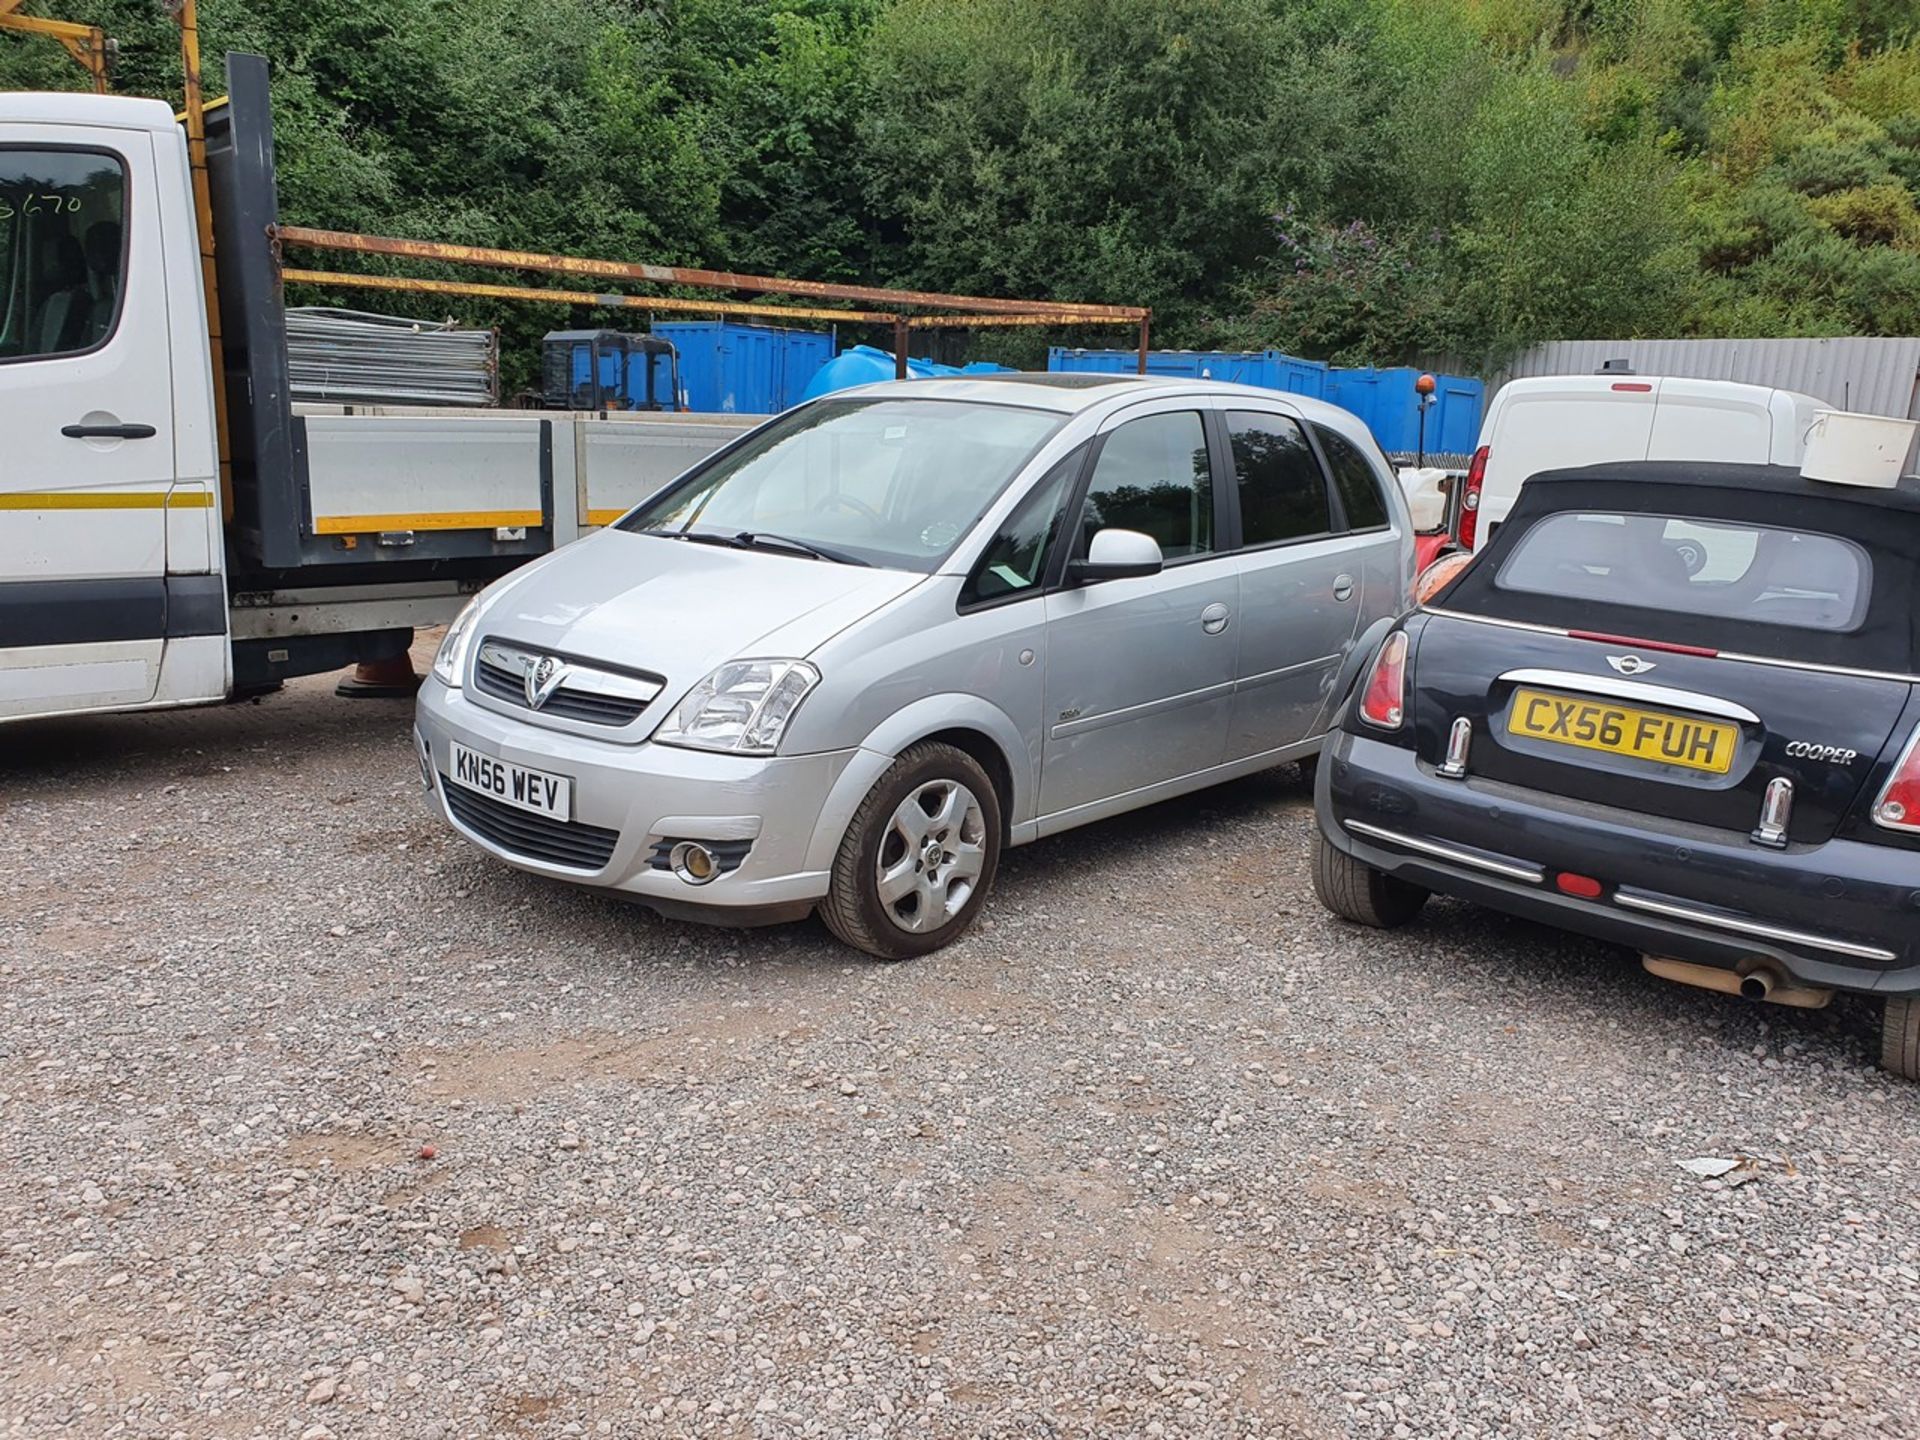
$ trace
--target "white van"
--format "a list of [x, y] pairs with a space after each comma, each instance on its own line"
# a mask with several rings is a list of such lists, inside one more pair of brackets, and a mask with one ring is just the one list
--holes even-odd
[[1606, 374], [1534, 377], [1512, 381], [1497, 392], [1486, 415], [1461, 500], [1457, 536], [1461, 550], [1475, 550], [1507, 516], [1528, 476], [1548, 470], [1628, 460], [1691, 460], [1799, 465], [1816, 413], [1835, 407], [1810, 395], [1770, 387], [1726, 381]]

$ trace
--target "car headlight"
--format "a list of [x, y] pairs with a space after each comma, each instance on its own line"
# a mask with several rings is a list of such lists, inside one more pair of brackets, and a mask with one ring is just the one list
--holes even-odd
[[754, 659], [731, 662], [718, 668], [691, 691], [653, 736], [660, 743], [698, 749], [755, 755], [775, 754], [788, 723], [804, 698], [821, 679], [815, 667], [798, 659]]
[[467, 603], [448, 629], [436, 654], [431, 668], [433, 676], [449, 687], [459, 689], [479, 607], [479, 596]]

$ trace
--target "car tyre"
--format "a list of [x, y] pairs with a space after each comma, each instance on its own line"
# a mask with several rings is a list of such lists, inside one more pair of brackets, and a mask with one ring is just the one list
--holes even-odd
[[1312, 882], [1316, 896], [1327, 910], [1346, 920], [1376, 928], [1398, 928], [1414, 919], [1430, 895], [1425, 888], [1391, 877], [1341, 851], [1316, 828], [1314, 839]]
[[968, 753], [945, 743], [925, 742], [903, 752], [876, 783], [851, 819], [834, 861], [829, 892], [818, 909], [829, 930], [844, 943], [883, 960], [905, 960], [929, 953], [960, 939], [977, 919], [997, 872], [1003, 835], [1000, 799], [986, 770]]
[[1881, 1068], [1908, 1080], [1920, 1081], [1920, 999], [1910, 998], [1887, 999], [1884, 1006], [1882, 1027]]

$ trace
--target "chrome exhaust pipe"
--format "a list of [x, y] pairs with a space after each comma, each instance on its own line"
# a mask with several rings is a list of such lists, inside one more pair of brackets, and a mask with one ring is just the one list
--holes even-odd
[[1769, 968], [1758, 967], [1742, 972], [1651, 955], [1642, 955], [1642, 964], [1646, 971], [1662, 979], [1758, 1001], [1798, 1008], [1822, 1008], [1830, 1002], [1833, 992], [1829, 988], [1796, 986]]

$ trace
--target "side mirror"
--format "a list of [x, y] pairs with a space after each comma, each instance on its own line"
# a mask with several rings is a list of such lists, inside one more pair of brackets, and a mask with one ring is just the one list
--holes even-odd
[[1071, 561], [1067, 575], [1074, 584], [1148, 576], [1159, 573], [1164, 567], [1163, 555], [1156, 541], [1145, 533], [1117, 528], [1107, 528], [1099, 531], [1092, 537], [1087, 558]]

